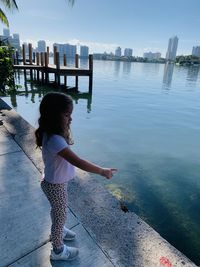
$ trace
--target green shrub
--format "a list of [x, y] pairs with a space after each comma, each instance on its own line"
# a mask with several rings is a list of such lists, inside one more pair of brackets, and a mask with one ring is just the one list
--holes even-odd
[[0, 46], [0, 91], [4, 93], [6, 93], [7, 90], [15, 90], [14, 76], [14, 72], [12, 60], [13, 51], [12, 48], [11, 48], [7, 46]]

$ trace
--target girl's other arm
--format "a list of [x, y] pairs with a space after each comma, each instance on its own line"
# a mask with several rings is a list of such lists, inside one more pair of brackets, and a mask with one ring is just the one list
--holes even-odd
[[115, 172], [118, 170], [114, 168], [103, 168], [90, 162], [80, 158], [71, 150], [69, 148], [65, 148], [59, 152], [58, 155], [62, 157], [70, 163], [75, 166], [85, 171], [93, 173], [98, 174], [107, 178], [107, 179], [111, 179], [113, 175], [113, 172]]

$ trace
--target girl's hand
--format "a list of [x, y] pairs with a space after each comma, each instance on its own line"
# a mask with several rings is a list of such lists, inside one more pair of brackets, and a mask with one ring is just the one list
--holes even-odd
[[101, 174], [103, 176], [107, 178], [107, 179], [111, 179], [114, 173], [118, 171], [117, 169], [113, 168], [103, 168]]

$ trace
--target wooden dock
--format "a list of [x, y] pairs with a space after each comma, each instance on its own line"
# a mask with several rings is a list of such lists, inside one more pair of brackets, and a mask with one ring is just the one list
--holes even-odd
[[[63, 59], [63, 64], [61, 65], [59, 52], [57, 52], [57, 48], [58, 47], [54, 46], [54, 50], [53, 59], [54, 64], [49, 64], [49, 46], [46, 52], [39, 53], [37, 52], [36, 54], [32, 52], [32, 44], [28, 45], [29, 50], [28, 61], [26, 58], [25, 45], [22, 46], [22, 59], [20, 60], [17, 51], [14, 56], [13, 61], [14, 65], [14, 69], [24, 70], [26, 73], [26, 70], [30, 70], [30, 76], [33, 77], [33, 71], [36, 71], [37, 75], [37, 81], [41, 81], [42, 83], [49, 84], [49, 74], [52, 73], [55, 75], [55, 82], [57, 85], [61, 85], [61, 76], [65, 77], [64, 78], [64, 85], [67, 89], [67, 76], [75, 76], [75, 87], [78, 91], [78, 76], [89, 76], [89, 92], [93, 91], [92, 90], [93, 76], [93, 55], [89, 55], [89, 69], [84, 69], [79, 67], [79, 56], [77, 53], [75, 56], [75, 67], [67, 66], [67, 58], [65, 53]], [[22, 64], [19, 63], [22, 62]]]

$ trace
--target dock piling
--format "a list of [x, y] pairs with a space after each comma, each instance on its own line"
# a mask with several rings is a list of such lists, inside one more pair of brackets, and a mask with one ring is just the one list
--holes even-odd
[[89, 92], [93, 91], [92, 90], [93, 84], [93, 55], [90, 54], [89, 57], [89, 69], [91, 72], [90, 76], [89, 77]]
[[[78, 68], [79, 66], [79, 56], [77, 53], [75, 56], [75, 68]], [[78, 76], [76, 76], [75, 79], [75, 86], [77, 90], [78, 88]]]
[[60, 85], [60, 77], [59, 73], [60, 67], [60, 61], [59, 52], [56, 52], [55, 56], [56, 54], [56, 70], [57, 70], [55, 78], [56, 78], [55, 82], [59, 85]]
[[[89, 68], [85, 69], [80, 68], [79, 57], [78, 53], [75, 56], [75, 66], [71, 67], [67, 66], [67, 61], [66, 54], [63, 55], [63, 63], [61, 67], [60, 62], [60, 58], [57, 46], [53, 47], [54, 54], [53, 55], [53, 64], [49, 64], [49, 55], [50, 51], [48, 46], [46, 52], [37, 53], [33, 53], [32, 43], [28, 43], [28, 56], [27, 54], [26, 47], [24, 43], [22, 46], [22, 59], [20, 59], [17, 51], [13, 56], [13, 61], [14, 69], [23, 69], [26, 76], [26, 70], [30, 71], [31, 80], [36, 78], [38, 82], [44, 82], [49, 83], [49, 74], [51, 73], [55, 75], [55, 84], [56, 82], [59, 86], [61, 82], [61, 76], [65, 77], [64, 78], [64, 84], [67, 88], [67, 79], [69, 75], [75, 77], [75, 87], [78, 91], [79, 76], [89, 76], [89, 93], [92, 89], [93, 75], [93, 56], [89, 54]], [[20, 60], [24, 63], [19, 65]], [[29, 58], [27, 60], [26, 55]]]
[[[63, 61], [63, 65], [66, 66], [67, 66], [67, 61], [66, 54], [64, 54]], [[67, 86], [67, 77], [65, 74], [64, 79], [64, 85]]]
[[57, 46], [54, 46], [53, 49], [54, 63], [55, 66], [56, 64], [56, 56], [57, 50]]
[[32, 44], [30, 43], [28, 44], [29, 56], [29, 63], [31, 66], [33, 62], [32, 61]]
[[23, 60], [23, 64], [26, 65], [26, 53], [25, 44], [23, 44], [22, 47], [22, 54]]

